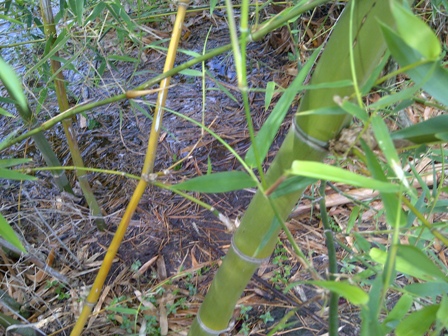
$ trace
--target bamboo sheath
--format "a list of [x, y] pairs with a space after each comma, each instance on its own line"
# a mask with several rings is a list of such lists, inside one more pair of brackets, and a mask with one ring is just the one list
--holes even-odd
[[[282, 219], [286, 219], [301, 195], [302, 190], [270, 201], [260, 189], [254, 197], [241, 221], [240, 225], [233, 238], [233, 243], [214, 279], [189, 332], [189, 336], [218, 335], [227, 330], [235, 306], [243, 291], [259, 263], [250, 258], [262, 260], [269, 257], [275, 248], [280, 227], [276, 221], [272, 204]], [[355, 78], [360, 87], [366, 84], [372, 72], [379, 63], [386, 50], [386, 46], [379, 27], [379, 20], [393, 27], [393, 21], [389, 6], [389, 0], [363, 0], [349, 3], [337, 23], [312, 77], [311, 84], [326, 83]], [[326, 155], [326, 143], [337, 135], [350, 119], [348, 115], [327, 116], [315, 115], [300, 117], [300, 111], [336, 106], [334, 99], [336, 95], [342, 97], [352, 95], [355, 87], [348, 87], [307, 91], [302, 101], [292, 127], [271, 166], [266, 177], [267, 185], [271, 185], [289, 169], [294, 160], [310, 160], [321, 161]], [[353, 74], [350, 59], [351, 51], [355, 62], [355, 74]], [[349, 15], [353, 5], [353, 23]], [[353, 30], [350, 35], [350, 26]]]

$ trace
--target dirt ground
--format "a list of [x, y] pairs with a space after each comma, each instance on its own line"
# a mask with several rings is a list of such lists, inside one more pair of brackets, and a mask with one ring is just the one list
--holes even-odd
[[[219, 264], [230, 243], [230, 235], [223, 224], [209, 212], [171, 192], [151, 187], [147, 190], [135, 213], [107, 278], [103, 292], [83, 335], [126, 335], [137, 332], [144, 320], [145, 311], [156, 318], [154, 336], [158, 326], [167, 326], [170, 335], [185, 335]], [[72, 171], [68, 171], [71, 183], [75, 187], [76, 197], [59, 192], [47, 171], [36, 172], [39, 181], [18, 183], [10, 181], [0, 181], [0, 210], [25, 240], [31, 253], [71, 281], [66, 285], [39, 270], [31, 260], [19, 260], [2, 252], [0, 288], [19, 302], [26, 303], [30, 321], [46, 335], [68, 335], [79, 311], [82, 298], [93, 281], [118, 224], [137, 182], [115, 175], [89, 173], [89, 180], [105, 215], [108, 230], [101, 232], [95, 227]], [[282, 276], [289, 283], [307, 279], [311, 276], [295, 258], [285, 237], [280, 236], [281, 243], [270, 263], [261, 267], [241, 298], [229, 335], [243, 335], [242, 327], [252, 335], [264, 335], [290, 311], [291, 315], [287, 329], [274, 335], [323, 335], [327, 329], [326, 296], [310, 286], [302, 285], [283, 293], [284, 283], [272, 281], [280, 262], [289, 271]], [[143, 164], [155, 95], [102, 107], [84, 116], [78, 116], [75, 125], [85, 165], [139, 175]], [[232, 57], [230, 52], [205, 62], [209, 73], [205, 82], [205, 102], [202, 97], [202, 78], [179, 74], [173, 77], [167, 107], [205, 124], [230, 144], [238, 154], [244, 155], [250, 145], [244, 112], [240, 103]], [[159, 143], [155, 171], [170, 171], [160, 179], [171, 184], [208, 172], [210, 164], [213, 172], [235, 170], [240, 168], [236, 159], [215, 139], [187, 121], [167, 112], [163, 122], [164, 128]], [[99, 100], [131, 88], [162, 72], [164, 53], [150, 49], [140, 52], [131, 42], [121, 47], [113, 30], [102, 39], [97, 51], [102, 55], [122, 53], [140, 60], [138, 64], [115, 62], [97, 82], [91, 78], [95, 68], [95, 54], [87, 49], [75, 64], [77, 71], [64, 71], [72, 101]], [[267, 82], [273, 81], [285, 88], [297, 72], [297, 64], [287, 57], [292, 51], [288, 31], [282, 28], [248, 47], [248, 75], [250, 89], [265, 88]], [[202, 53], [205, 37], [210, 30], [206, 49], [229, 43], [225, 16], [219, 10], [212, 18], [205, 10], [200, 16], [188, 16], [180, 48]], [[310, 210], [293, 217], [288, 224], [299, 245], [320, 274], [325, 274], [327, 262], [323, 231], [315, 212]], [[255, 190], [249, 190], [214, 195], [194, 193], [195, 197], [213, 206], [232, 220], [240, 219]], [[299, 59], [303, 61], [325, 37], [317, 37], [313, 27], [330, 27], [337, 16], [338, 8], [332, 8], [330, 12], [305, 16], [300, 23], [301, 27], [312, 21], [301, 38]], [[341, 300], [341, 336], [358, 334], [359, 310]], [[33, 167], [45, 166], [32, 140], [27, 140], [3, 152], [2, 157], [33, 157]], [[68, 167], [72, 162], [59, 125], [46, 133], [62, 163]], [[250, 95], [251, 111], [256, 130], [260, 128], [270, 111], [264, 109], [264, 93], [252, 91]], [[331, 208], [329, 213], [343, 223], [349, 218], [352, 205], [348, 204]], [[20, 125], [19, 121], [0, 118], [0, 139]], [[286, 118], [270, 152], [268, 161], [274, 156], [289, 126], [290, 118]], [[40, 120], [57, 112], [54, 95], [50, 93]], [[29, 74], [24, 80], [30, 94], [43, 83]], [[68, 55], [75, 52], [82, 42], [74, 38], [67, 47]], [[169, 32], [172, 24], [168, 21], [150, 29]], [[314, 190], [309, 190], [301, 205], [312, 205]], [[176, 66], [191, 58], [180, 52], [176, 60]], [[127, 315], [115, 307], [135, 309], [138, 315]], [[259, 319], [269, 311], [274, 321]], [[349, 257], [342, 249], [338, 251], [340, 260]], [[83, 126], [85, 116], [91, 127]], [[296, 102], [291, 109], [292, 114], [298, 106]], [[37, 101], [31, 96], [31, 101], [34, 107]], [[193, 68], [201, 71], [201, 64]], [[175, 307], [167, 312], [166, 306]]]

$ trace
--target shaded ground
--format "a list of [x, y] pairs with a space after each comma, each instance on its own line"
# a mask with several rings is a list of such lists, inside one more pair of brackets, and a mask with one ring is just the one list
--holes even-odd
[[[185, 335], [219, 264], [230, 243], [230, 235], [223, 224], [205, 209], [168, 191], [150, 188], [146, 192], [135, 213], [106, 282], [104, 290], [84, 335], [114, 335], [136, 333], [142, 324], [154, 325], [154, 330], [146, 333], [156, 335], [158, 326], [169, 328], [169, 335]], [[89, 174], [90, 182], [106, 215], [108, 227], [106, 232], [97, 232], [78, 187], [76, 197], [58, 193], [48, 172], [38, 172], [39, 181], [19, 183], [2, 180], [0, 211], [23, 236], [36, 256], [73, 281], [68, 287], [62, 287], [26, 260], [18, 262], [14, 257], [3, 255], [1, 287], [19, 302], [26, 302], [32, 316], [28, 319], [47, 334], [67, 335], [80, 310], [79, 300], [87, 294], [85, 287], [91, 285], [136, 183], [117, 175]], [[323, 335], [327, 325], [324, 293], [318, 293], [310, 286], [297, 286], [286, 294], [282, 293], [286, 283], [307, 279], [311, 276], [293, 255], [284, 236], [281, 244], [270, 264], [262, 266], [246, 290], [234, 315], [234, 327], [228, 334], [235, 335], [245, 328], [252, 335], [264, 335], [292, 309], [299, 308], [291, 317], [288, 331], [279, 331], [276, 335]], [[76, 122], [79, 142], [86, 166], [113, 170], [139, 175], [143, 162], [155, 96], [149, 96], [144, 99], [102, 107], [86, 116], [79, 116]], [[238, 154], [244, 155], [249, 144], [244, 113], [240, 104], [231, 52], [205, 62], [210, 74], [205, 81], [206, 99], [202, 101], [202, 78], [179, 75], [173, 77], [167, 107], [205, 124], [229, 143]], [[110, 69], [99, 79], [95, 74], [95, 55], [87, 49], [79, 58], [76, 71], [65, 71], [73, 101], [99, 100], [133, 87], [163, 71], [164, 56], [161, 52], [149, 49], [143, 51], [131, 43], [120, 44], [112, 30], [98, 43], [98, 51], [102, 56], [122, 53], [141, 60], [134, 65], [122, 62], [110, 63]], [[240, 169], [237, 160], [215, 139], [190, 123], [167, 112], [157, 155], [155, 171], [170, 170], [160, 180], [171, 184], [208, 172], [210, 162], [213, 172]], [[268, 81], [273, 81], [285, 88], [293, 77], [297, 66], [288, 59], [291, 43], [286, 30], [282, 29], [251, 45], [248, 50], [249, 88], [265, 88]], [[227, 26], [221, 11], [211, 18], [205, 11], [200, 17], [188, 17], [181, 48], [202, 54], [204, 39], [210, 28], [207, 49], [228, 43]], [[324, 274], [327, 267], [323, 231], [313, 213], [308, 212], [291, 219], [289, 226], [297, 241], [318, 272]], [[253, 189], [218, 195], [194, 195], [199, 199], [211, 205], [233, 220], [237, 220], [243, 213], [253, 194]], [[299, 25], [307, 24], [307, 33], [300, 37], [300, 59], [305, 59], [311, 50], [324, 41], [322, 36], [317, 38], [316, 27], [327, 28], [334, 22], [337, 12], [333, 7], [330, 12], [317, 14], [313, 19], [305, 18]], [[359, 311], [341, 300], [341, 335], [356, 335]], [[35, 166], [45, 166], [32, 141], [28, 140], [5, 151], [2, 156], [33, 157]], [[57, 126], [47, 133], [64, 165], [72, 165], [61, 127]], [[270, 113], [264, 110], [264, 93], [251, 92], [251, 114], [258, 129]], [[19, 125], [17, 121], [0, 119], [0, 134], [2, 138]], [[351, 211], [351, 206], [341, 206], [329, 212], [345, 223]], [[41, 115], [42, 120], [56, 112], [55, 98], [51, 95]], [[31, 96], [42, 85], [37, 78], [24, 78]], [[289, 124], [288, 117], [276, 140], [269, 157], [274, 156]], [[156, 27], [148, 27], [165, 39], [164, 31], [170, 31], [170, 24], [167, 20]], [[74, 54], [82, 45], [82, 40], [74, 38], [67, 49]], [[137, 309], [138, 317], [124, 313], [116, 307]], [[176, 65], [190, 59], [180, 52]], [[274, 322], [259, 317], [271, 311]], [[69, 172], [72, 185], [77, 185], [73, 174]], [[341, 249], [339, 259], [349, 257]], [[240, 305], [253, 307], [246, 313]], [[288, 266], [282, 273], [278, 272], [279, 266]], [[84, 117], [91, 128], [83, 126]], [[201, 64], [193, 68], [201, 71]], [[222, 86], [230, 93], [224, 94]]]

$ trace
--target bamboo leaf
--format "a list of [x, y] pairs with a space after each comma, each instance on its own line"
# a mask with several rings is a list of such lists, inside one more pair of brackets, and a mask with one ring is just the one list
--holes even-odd
[[180, 71], [180, 74], [187, 76], [200, 77], [204, 76], [203, 75], [202, 71], [197, 70], [193, 69], [187, 69]]
[[350, 284], [346, 282], [326, 281], [311, 281], [307, 283], [313, 284], [317, 286], [322, 287], [328, 290], [335, 292], [341, 296], [345, 298], [350, 302], [355, 305], [363, 305], [367, 304], [369, 300], [369, 295], [360, 288], [356, 286]]
[[368, 121], [369, 117], [368, 113], [358, 105], [355, 104], [345, 99], [343, 101], [338, 103], [338, 104], [344, 111], [357, 118], [364, 122]]
[[[285, 91], [277, 103], [255, 138], [256, 145], [259, 153], [260, 159], [263, 162], [276, 135], [280, 126], [289, 110], [292, 103], [298, 92], [302, 89], [302, 85], [305, 79], [312, 67], [319, 53], [321, 48], [318, 48], [311, 56], [292, 83]], [[255, 155], [254, 152], [252, 144], [246, 155], [245, 160], [250, 167], [256, 167]]]
[[[390, 226], [394, 226], [398, 223], [399, 226], [404, 226], [407, 222], [407, 216], [400, 205], [397, 195], [393, 194], [380, 192], [380, 196], [383, 201], [383, 205], [385, 209], [386, 213], [386, 219]], [[372, 177], [378, 180], [385, 182], [387, 181], [387, 176], [385, 175], [376, 155], [361, 138], [361, 145], [366, 157], [366, 161], [368, 169], [372, 173]]]
[[138, 59], [123, 55], [111, 55], [107, 57], [109, 60], [122, 61], [127, 62], [131, 62], [135, 63], [140, 61]]
[[383, 323], [383, 327], [387, 328], [386, 333], [397, 326], [412, 306], [413, 300], [411, 295], [404, 293], [397, 302], [394, 307], [385, 318]]
[[317, 179], [309, 178], [301, 176], [289, 176], [286, 180], [282, 182], [276, 190], [272, 193], [271, 198], [273, 199], [293, 193], [303, 189], [317, 181]]
[[397, 326], [396, 331], [396, 336], [423, 336], [434, 322], [435, 321], [437, 312], [439, 308], [439, 305], [430, 305], [412, 313], [408, 316]]
[[266, 84], [265, 100], [265, 110], [268, 110], [270, 104], [272, 100], [273, 95], [275, 91], [275, 87], [276, 83], [272, 81], [271, 81]]
[[387, 193], [394, 193], [400, 191], [400, 186], [366, 177], [343, 169], [318, 162], [304, 161], [294, 161], [291, 168], [290, 174], [338, 182], [360, 187], [372, 189]]
[[444, 294], [448, 294], [448, 282], [425, 282], [423, 283], [416, 283], [405, 286], [404, 289], [405, 291], [410, 293], [419, 297], [426, 297], [435, 298], [440, 295]]
[[239, 171], [231, 171], [229, 172], [220, 172], [196, 177], [172, 186], [172, 188], [177, 190], [194, 191], [206, 193], [216, 193], [227, 192], [247, 188], [254, 187], [258, 184], [247, 174]]
[[77, 23], [80, 27], [82, 24], [82, 19], [84, 8], [84, 0], [69, 0], [69, 4], [70, 8], [76, 17]]
[[3, 83], [6, 89], [11, 97], [15, 102], [17, 108], [21, 111], [31, 114], [28, 104], [27, 100], [23, 91], [21, 83], [18, 77], [12, 67], [5, 62], [1, 57], [0, 60], [0, 79]]
[[382, 24], [382, 31], [392, 55], [402, 67], [407, 67], [406, 71], [415, 83], [420, 86], [437, 100], [445, 105], [448, 105], [448, 95], [446, 95], [446, 87], [448, 87], [448, 70], [444, 69], [439, 61], [432, 61], [422, 62], [422, 55], [417, 51], [408, 46], [394, 31], [394, 30]]
[[32, 160], [33, 159], [24, 158], [22, 159], [0, 159], [0, 168], [6, 168], [18, 165], [25, 163], [31, 162]]
[[111, 311], [123, 314], [133, 315], [137, 315], [139, 312], [139, 310], [134, 308], [131, 308], [116, 306], [112, 307], [107, 307], [106, 309], [109, 311]]
[[448, 329], [448, 297], [445, 293], [442, 298], [439, 309], [438, 308], [437, 314], [436, 316], [438, 321], [440, 321], [444, 328], [447, 329]]
[[372, 128], [379, 147], [382, 151], [385, 156], [388, 163], [394, 172], [396, 176], [404, 186], [405, 188], [409, 190], [410, 186], [408, 181], [403, 170], [396, 150], [393, 142], [390, 136], [390, 132], [382, 118], [378, 116], [374, 116], [371, 121]]
[[415, 267], [419, 268], [423, 272], [429, 277], [434, 279], [441, 280], [448, 282], [448, 278], [434, 263], [429, 257], [418, 248], [414, 246], [410, 245], [398, 245], [397, 257], [401, 257], [402, 259]]
[[3, 116], [15, 118], [15, 116], [4, 109], [0, 107], [0, 115], [4, 115]]
[[6, 240], [22, 251], [26, 253], [27, 252], [21, 242], [18, 238], [15, 232], [5, 218], [0, 213], [0, 236], [1, 236]]
[[[429, 258], [416, 248], [412, 247], [414, 249], [418, 251], [418, 252], [413, 251], [414, 260], [408, 260], [407, 258], [403, 258], [400, 252], [400, 248], [399, 248], [396, 260], [396, 270], [401, 273], [405, 274], [424, 280], [428, 281], [432, 281], [435, 279], [443, 279], [445, 282], [445, 276], [433, 263]], [[370, 257], [376, 262], [383, 265], [385, 264], [387, 257], [387, 252], [379, 250], [378, 248], [372, 248], [369, 253]], [[424, 255], [416, 258], [414, 257], [420, 253]]]
[[409, 10], [405, 9], [398, 1], [391, 1], [391, 10], [396, 22], [398, 34], [403, 41], [411, 48], [418, 51], [424, 58], [431, 60], [436, 60], [440, 55], [442, 49], [439, 41], [436, 35], [429, 26], [416, 16]]
[[33, 176], [31, 176], [18, 172], [14, 170], [4, 169], [5, 168], [0, 168], [0, 179], [19, 180], [37, 180], [37, 178]]
[[410, 141], [416, 144], [426, 144], [434, 142], [440, 142], [441, 140], [445, 140], [446, 133], [448, 129], [448, 115], [440, 115], [435, 117], [392, 133], [391, 135], [392, 139], [402, 139]]

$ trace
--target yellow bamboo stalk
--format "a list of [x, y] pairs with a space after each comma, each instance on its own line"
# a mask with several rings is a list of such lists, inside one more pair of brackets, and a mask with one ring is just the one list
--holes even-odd
[[[104, 283], [116, 254], [124, 236], [131, 218], [147, 186], [154, 166], [155, 156], [159, 139], [165, 104], [168, 92], [170, 77], [161, 81], [150, 135], [141, 178], [128, 205], [111, 243], [93, 285], [85, 302], [81, 313], [71, 333], [71, 336], [76, 336], [80, 335], [94, 306], [98, 300]], [[179, 0], [178, 5], [178, 10], [164, 68], [164, 72], [173, 68], [178, 45], [180, 38], [185, 15], [190, 0]]]

